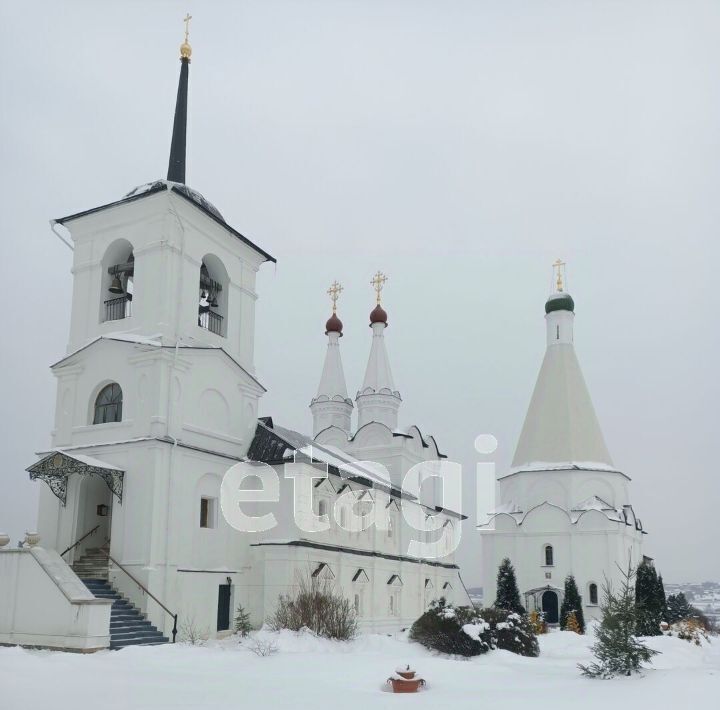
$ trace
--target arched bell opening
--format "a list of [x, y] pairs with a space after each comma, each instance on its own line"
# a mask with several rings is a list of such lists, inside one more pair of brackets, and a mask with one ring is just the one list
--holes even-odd
[[132, 315], [132, 305], [134, 293], [134, 257], [132, 244], [123, 238], [112, 243], [106, 251], [102, 261], [101, 290], [101, 307], [100, 322], [113, 321], [127, 318]]
[[218, 257], [210, 254], [203, 258], [200, 271], [198, 310], [198, 325], [202, 328], [222, 337], [226, 337], [228, 294], [228, 277], [226, 269]]

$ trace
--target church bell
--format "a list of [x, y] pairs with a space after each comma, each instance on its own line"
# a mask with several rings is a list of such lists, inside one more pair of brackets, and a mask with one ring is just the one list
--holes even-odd
[[124, 293], [123, 289], [122, 284], [119, 277], [115, 275], [109, 288], [109, 292], [116, 294], [122, 294]]

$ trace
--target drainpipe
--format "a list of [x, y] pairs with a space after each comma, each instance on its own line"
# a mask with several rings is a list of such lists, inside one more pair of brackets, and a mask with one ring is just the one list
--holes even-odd
[[49, 221], [51, 229], [56, 236], [72, 251], [74, 251], [74, 246], [63, 237], [62, 234], [57, 231], [56, 226], [59, 223], [54, 219]]

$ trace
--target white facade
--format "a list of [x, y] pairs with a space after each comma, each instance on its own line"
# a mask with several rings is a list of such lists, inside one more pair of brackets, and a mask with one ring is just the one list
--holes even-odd
[[[450, 541], [461, 516], [422, 505], [400, 489], [400, 478], [413, 463], [441, 457], [432, 438], [424, 439], [417, 428], [402, 433], [372, 420], [350, 438], [352, 403], [346, 395], [336, 332], [329, 332], [328, 354], [321, 385], [311, 408], [320, 443], [337, 439], [338, 448], [325, 450], [329, 464], [366, 457], [389, 467], [394, 488], [381, 481], [348, 481], [349, 488], [379, 511], [379, 524], [391, 520], [392, 532], [375, 526], [362, 533], [347, 532], [331, 514], [329, 531], [308, 534], [296, 525], [291, 482], [283, 477], [282, 462], [274, 462], [281, 482], [281, 499], [275, 510], [278, 527], [265, 535], [239, 532], [229, 525], [220, 511], [220, 484], [227, 469], [245, 458], [258, 430], [257, 403], [264, 389], [254, 376], [255, 273], [270, 256], [227, 226], [213, 207], [183, 186], [160, 180], [117, 203], [59, 220], [69, 230], [74, 246], [74, 282], [70, 339], [66, 356], [51, 368], [59, 383], [51, 450], [43, 453], [45, 472], [39, 502], [39, 530], [43, 546], [60, 553], [94, 530], [64, 557], [72, 565], [88, 550], [108, 543], [111, 560], [109, 582], [168, 636], [174, 621], [162, 606], [179, 615], [180, 634], [188, 624], [208, 637], [224, 632], [240, 603], [258, 626], [274, 611], [278, 597], [296, 587], [299, 577], [321, 569], [356, 607], [362, 627], [388, 631], [409, 625], [437, 595], [454, 598], [461, 586]], [[422, 560], [407, 551], [410, 532], [397, 506], [401, 498], [439, 523], [434, 539], [416, 532], [428, 544], [439, 538], [440, 560]], [[334, 469], [316, 493], [331, 507], [343, 484]], [[99, 404], [108, 390], [121, 400], [121, 415], [98, 414]], [[305, 501], [310, 512], [320, 501]]]
[[625, 568], [631, 559], [634, 565], [642, 560], [642, 527], [630, 504], [629, 477], [615, 468], [609, 454], [575, 354], [573, 342], [574, 303], [568, 294], [561, 292], [550, 297], [546, 306], [547, 348], [510, 471], [497, 479], [496, 506], [489, 525], [482, 528], [483, 581], [486, 604], [495, 600], [497, 570], [503, 558], [509, 558], [515, 567], [519, 589], [525, 605], [545, 612], [549, 622], [556, 622], [566, 576], [572, 573], [582, 597], [586, 619], [598, 617], [604, 579], [617, 581], [621, 568]]

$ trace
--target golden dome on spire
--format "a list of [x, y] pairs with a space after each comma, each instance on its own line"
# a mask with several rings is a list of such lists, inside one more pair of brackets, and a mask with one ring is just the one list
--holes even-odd
[[185, 38], [183, 42], [180, 47], [180, 58], [190, 60], [192, 53], [192, 49], [189, 43], [189, 23], [192, 18], [192, 16], [188, 13], [184, 19], [185, 25]]

